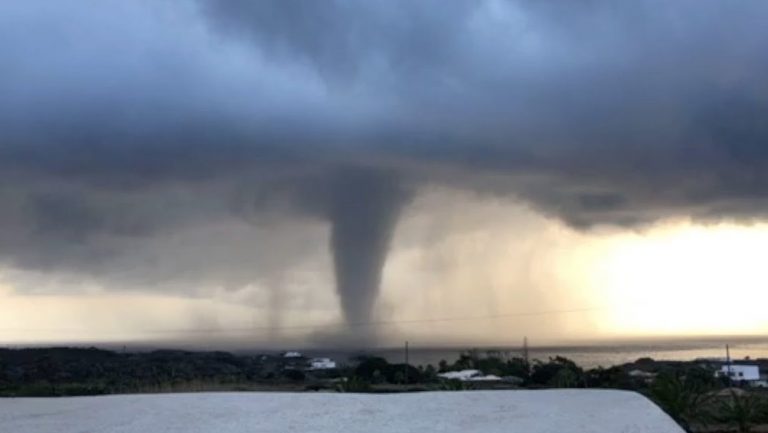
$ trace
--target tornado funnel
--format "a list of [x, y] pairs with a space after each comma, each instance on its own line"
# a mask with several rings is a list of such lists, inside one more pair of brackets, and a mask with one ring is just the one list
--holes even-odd
[[407, 195], [394, 175], [357, 169], [344, 170], [336, 179], [330, 209], [331, 232], [330, 245], [334, 259], [336, 283], [345, 320], [349, 324], [368, 322], [377, 298], [382, 277], [382, 273], [394, 229], [401, 209]]

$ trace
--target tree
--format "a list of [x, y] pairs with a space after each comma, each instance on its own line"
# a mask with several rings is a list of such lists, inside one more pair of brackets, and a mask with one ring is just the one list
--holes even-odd
[[515, 357], [507, 360], [505, 368], [504, 375], [519, 377], [526, 380], [530, 377], [530, 365], [528, 361], [519, 357]]
[[448, 371], [448, 364], [446, 360], [442, 359], [441, 359], [438, 364], [438, 371], [442, 373]]
[[711, 388], [704, 383], [696, 380], [691, 376], [687, 377], [677, 373], [664, 372], [658, 376], [651, 387], [651, 396], [656, 403], [686, 431], [690, 432], [693, 423], [706, 424], [710, 419], [710, 414], [707, 405], [711, 398]]
[[453, 368], [457, 370], [474, 369], [478, 369], [477, 361], [479, 357], [476, 349], [462, 351], [459, 356], [459, 359], [454, 363]]
[[584, 374], [582, 369], [575, 364], [572, 360], [560, 356], [556, 356], [545, 363], [537, 360], [534, 364], [530, 378], [533, 383], [540, 385], [545, 385], [559, 387], [575, 387], [584, 384]]
[[36, 360], [35, 368], [39, 374], [49, 385], [51, 395], [57, 395], [57, 390], [56, 385], [57, 385], [60, 369], [55, 360], [49, 355], [44, 355]]
[[406, 383], [406, 379], [404, 373], [401, 371], [396, 371], [393, 377], [393, 383], [400, 384], [404, 384]]
[[551, 384], [559, 388], [574, 388], [580, 386], [580, 378], [573, 369], [567, 368], [560, 368], [552, 379], [550, 383]]
[[371, 383], [376, 384], [380, 384], [384, 382], [385, 378], [382, 374], [380, 370], [374, 370], [371, 377]]
[[6, 372], [6, 364], [4, 360], [0, 356], [0, 388], [1, 388], [9, 381], [7, 376], [8, 376]]
[[383, 358], [377, 357], [363, 357], [360, 361], [354, 371], [354, 376], [358, 377], [370, 383], [380, 383], [385, 381], [392, 384], [417, 383], [421, 381], [423, 376], [421, 371], [412, 365], [400, 364], [391, 364]]
[[426, 382], [432, 382], [436, 380], [437, 380], [437, 371], [433, 365], [429, 364], [428, 364], [424, 370], [423, 373], [423, 377]]
[[370, 382], [373, 378], [374, 374], [378, 371], [377, 376], [385, 375], [390, 366], [386, 359], [379, 357], [370, 356], [366, 357], [360, 357], [359, 362], [354, 371], [354, 375]]
[[294, 369], [288, 369], [283, 372], [284, 377], [285, 377], [290, 380], [293, 381], [299, 382], [305, 380], [306, 376], [305, 375], [302, 371]]
[[746, 433], [750, 432], [753, 426], [761, 422], [768, 421], [768, 402], [763, 398], [753, 393], [738, 393], [732, 389], [728, 398], [720, 402], [715, 418], [718, 422], [722, 422], [735, 425], [740, 433]]
[[588, 387], [601, 388], [609, 388], [633, 390], [638, 390], [647, 388], [647, 384], [644, 378], [630, 376], [622, 367], [616, 366], [608, 368], [598, 367], [586, 372], [586, 381]]

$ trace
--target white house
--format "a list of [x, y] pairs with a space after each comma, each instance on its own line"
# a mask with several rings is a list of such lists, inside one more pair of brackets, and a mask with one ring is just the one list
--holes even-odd
[[633, 369], [628, 373], [630, 377], [641, 379], [646, 383], [650, 383], [654, 381], [657, 376], [657, 373], [648, 372], [637, 369]]
[[314, 358], [309, 361], [309, 370], [320, 370], [335, 369], [337, 366], [336, 362], [329, 358]]
[[299, 352], [295, 351], [287, 351], [289, 352], [285, 352], [283, 355], [284, 358], [301, 358], [302, 356], [303, 355]]
[[715, 373], [717, 377], [730, 377], [731, 380], [736, 381], [740, 381], [751, 382], [760, 380], [759, 365], [736, 364], [726, 365], [721, 366], [720, 370]]
[[451, 371], [443, 373], [438, 374], [438, 376], [444, 379], [454, 380], [459, 380], [463, 382], [476, 381], [499, 381], [503, 379], [499, 376], [491, 375], [484, 375], [481, 371], [472, 369], [467, 370], [455, 371]]

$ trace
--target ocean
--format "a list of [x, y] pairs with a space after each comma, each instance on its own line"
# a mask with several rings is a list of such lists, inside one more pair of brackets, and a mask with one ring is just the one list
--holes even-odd
[[[648, 357], [658, 360], [667, 360], [690, 361], [699, 358], [726, 358], [726, 343], [730, 346], [731, 359], [760, 358], [768, 358], [768, 338], [751, 338], [749, 339], [687, 340], [661, 341], [651, 342], [645, 341], [641, 343], [635, 342], [616, 344], [602, 344], [571, 346], [556, 346], [538, 347], [529, 343], [528, 353], [531, 360], [546, 360], [550, 357], [565, 356], [584, 368], [607, 367], [631, 362], [643, 357]], [[410, 343], [408, 354], [411, 365], [436, 365], [442, 360], [453, 362], [465, 348], [422, 347]], [[380, 356], [391, 362], [403, 362], [405, 358], [405, 348], [383, 348], [362, 350], [308, 350], [304, 352], [309, 356], [327, 356], [342, 361], [363, 354]], [[507, 357], [522, 356], [522, 346], [516, 347], [479, 347], [477, 352], [497, 351]]]

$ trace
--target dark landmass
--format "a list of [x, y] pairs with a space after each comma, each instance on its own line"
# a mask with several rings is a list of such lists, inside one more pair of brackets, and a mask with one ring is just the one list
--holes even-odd
[[[571, 360], [559, 356], [543, 360], [528, 360], [501, 352], [471, 350], [463, 352], [452, 363], [444, 360], [437, 365], [393, 364], [380, 357], [362, 355], [348, 360], [336, 360], [332, 368], [313, 366], [312, 359], [296, 354], [237, 355], [222, 351], [204, 352], [161, 350], [145, 352], [119, 352], [94, 348], [27, 348], [23, 349], [0, 349], [0, 397], [70, 396], [133, 393], [224, 391], [315, 391], [352, 392], [410, 392], [432, 390], [579, 388], [610, 388], [637, 391], [651, 398], [688, 431], [705, 432], [730, 431], [731, 426], [749, 431], [755, 426], [768, 423], [768, 390], [743, 382], [731, 382], [714, 374], [723, 364], [718, 360], [664, 361], [642, 358], [633, 362], [608, 368], [583, 369]], [[445, 379], [442, 373], [476, 369], [486, 380], [469, 380]], [[763, 372], [768, 371], [768, 358], [733, 362], [757, 364]]]

